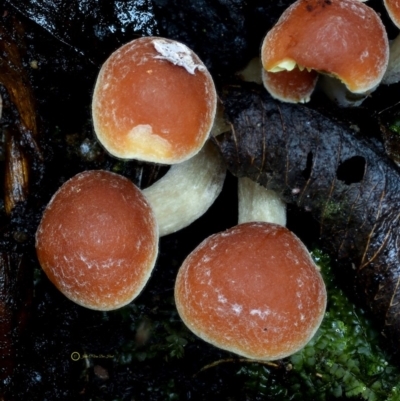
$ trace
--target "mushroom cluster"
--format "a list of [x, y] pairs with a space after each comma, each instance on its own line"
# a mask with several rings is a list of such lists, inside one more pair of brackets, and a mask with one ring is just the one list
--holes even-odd
[[282, 15], [276, 24], [267, 34], [262, 45], [261, 55], [263, 67], [263, 81], [266, 88], [274, 98], [289, 102], [305, 102], [309, 101], [319, 76], [323, 82], [321, 86], [342, 106], [357, 105], [380, 84], [387, 68], [389, 55], [389, 44], [385, 28], [379, 16], [374, 10], [358, 0], [297, 0]]
[[116, 309], [132, 301], [141, 291], [149, 279], [157, 257], [159, 236], [167, 235], [185, 227], [201, 216], [209, 208], [221, 191], [227, 171], [222, 157], [211, 142], [207, 142], [216, 114], [216, 91], [210, 74], [196, 54], [183, 44], [159, 37], [147, 37], [134, 40], [114, 52], [102, 66], [95, 85], [92, 104], [93, 126], [99, 142], [115, 157], [174, 165], [159, 181], [142, 191], [126, 178], [104, 171], [88, 171], [77, 175], [65, 183], [52, 198], [44, 213], [36, 235], [36, 246], [39, 262], [49, 278], [62, 293], [75, 302], [90, 309], [107, 310]]
[[[217, 95], [211, 76], [197, 55], [181, 43], [159, 37], [147, 37], [134, 40], [114, 52], [102, 66], [95, 85], [92, 104], [93, 124], [96, 137], [113, 157], [172, 165], [166, 175], [151, 186], [142, 191], [126, 178], [110, 172], [99, 170], [86, 171], [71, 178], [56, 192], [45, 210], [36, 235], [36, 246], [39, 262], [50, 280], [65, 296], [84, 307], [100, 310], [112, 310], [130, 303], [143, 289], [151, 275], [157, 257], [159, 236], [167, 235], [187, 226], [206, 211], [221, 191], [226, 171], [222, 157], [208, 138], [219, 131], [213, 125], [216, 117]], [[320, 274], [305, 247], [295, 235], [286, 228], [286, 208], [274, 192], [268, 191], [244, 177], [239, 183], [239, 225], [208, 238], [188, 256], [178, 273], [175, 290], [176, 306], [183, 320], [193, 332], [214, 345], [250, 358], [268, 360], [281, 358], [299, 350], [311, 339], [322, 320], [326, 304], [326, 290]]]

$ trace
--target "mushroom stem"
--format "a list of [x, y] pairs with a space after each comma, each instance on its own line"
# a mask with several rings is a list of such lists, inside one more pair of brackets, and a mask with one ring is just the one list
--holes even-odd
[[260, 221], [274, 223], [284, 226], [286, 225], [286, 205], [275, 191], [267, 189], [259, 184], [246, 177], [240, 177], [238, 180], [238, 190], [239, 208], [238, 224], [247, 222]]
[[215, 146], [209, 140], [201, 151], [196, 155], [188, 160], [179, 164], [173, 165], [163, 177], [151, 186], [143, 190], [144, 194], [152, 207], [159, 225], [159, 235], [164, 236], [186, 227], [206, 212], [221, 192], [226, 173], [226, 167], [221, 156]]
[[318, 85], [319, 87], [325, 94], [330, 100], [336, 103], [341, 107], [359, 107], [362, 103], [376, 88], [372, 88], [372, 89], [366, 92], [362, 93], [354, 93], [349, 90], [340, 80], [334, 77], [324, 74], [320, 74], [320, 77]]

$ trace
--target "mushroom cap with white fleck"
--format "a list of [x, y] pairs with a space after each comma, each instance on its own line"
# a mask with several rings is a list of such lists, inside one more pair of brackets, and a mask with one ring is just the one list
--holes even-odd
[[176, 305], [180, 316], [189, 329], [202, 339], [218, 347], [248, 358], [260, 360], [275, 360], [288, 356], [305, 346], [315, 333], [323, 318], [326, 306], [326, 289], [322, 278], [308, 251], [299, 239], [288, 229], [280, 225], [262, 222], [240, 224], [226, 231], [213, 235], [201, 243], [185, 260], [178, 273], [175, 288]]
[[111, 155], [125, 159], [133, 159], [164, 164], [175, 164], [186, 160], [198, 153], [209, 136], [213, 124], [216, 111], [217, 97], [213, 79], [205, 66], [196, 54], [184, 44], [169, 39], [158, 37], [142, 37], [127, 43], [113, 53], [102, 66], [97, 79], [92, 100], [92, 114], [95, 133], [99, 141]]

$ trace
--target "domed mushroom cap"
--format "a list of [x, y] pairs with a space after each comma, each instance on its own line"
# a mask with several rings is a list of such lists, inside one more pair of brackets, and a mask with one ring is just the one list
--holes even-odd
[[254, 222], [240, 224], [224, 232], [211, 236], [200, 244], [185, 260], [178, 273], [175, 289], [175, 298], [178, 311], [185, 324], [199, 337], [218, 347], [252, 359], [271, 360], [282, 358], [291, 354], [302, 348], [312, 337], [321, 323], [326, 305], [326, 293], [325, 286], [320, 274], [305, 247], [295, 235], [283, 226], [271, 223]]
[[358, 0], [296, 0], [282, 15], [278, 22], [267, 34], [262, 45], [262, 62], [265, 69], [270, 72], [278, 72], [284, 70], [292, 70], [297, 67], [316, 71], [334, 76], [344, 83], [351, 92], [362, 93], [372, 90], [380, 83], [388, 63], [389, 51], [387, 34], [381, 20], [374, 10]]
[[383, 2], [389, 16], [392, 21], [396, 26], [396, 27], [400, 28], [400, 1], [398, 0], [384, 0]]
[[208, 137], [215, 117], [217, 98], [214, 84], [211, 76], [197, 55], [182, 43], [159, 37], [144, 37], [132, 41], [115, 51], [102, 66], [96, 82], [92, 104], [92, 111], [94, 127], [98, 139], [109, 152], [116, 157], [141, 160], [166, 164], [174, 164], [188, 159], [199, 151]]
[[291, 71], [269, 72], [263, 69], [262, 72], [262, 81], [264, 86], [273, 98], [286, 102], [293, 103], [305, 103], [309, 101], [318, 79], [318, 73], [315, 71], [300, 70], [297, 68]]
[[67, 297], [78, 304], [88, 308], [100, 310], [111, 310], [121, 307], [133, 300], [141, 291], [149, 278], [155, 263], [158, 250], [158, 230], [152, 210], [138, 188], [126, 178], [110, 172], [101, 171], [88, 171], [78, 174], [63, 184], [53, 197], [46, 208], [36, 234], [36, 245], [37, 255], [41, 266], [52, 283]]

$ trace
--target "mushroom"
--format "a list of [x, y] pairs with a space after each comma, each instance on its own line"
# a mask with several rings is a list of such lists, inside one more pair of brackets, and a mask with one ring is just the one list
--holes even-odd
[[213, 80], [207, 69], [196, 54], [183, 44], [169, 39], [158, 37], [143, 37], [134, 40], [117, 49], [106, 61], [101, 68], [95, 86], [92, 103], [92, 115], [95, 132], [99, 141], [110, 154], [119, 158], [140, 160], [166, 164], [174, 164], [188, 159], [199, 151], [207, 139], [212, 127], [216, 111], [217, 97]]
[[301, 70], [296, 68], [290, 71], [282, 71], [278, 73], [270, 72], [262, 69], [262, 81], [264, 86], [275, 99], [290, 103], [305, 103], [309, 101], [318, 79], [318, 73], [315, 71]]
[[[348, 97], [346, 93], [357, 94], [357, 103], [361, 95], [363, 99], [376, 88], [382, 79], [388, 63], [389, 47], [387, 35], [382, 21], [374, 10], [358, 0], [296, 0], [282, 15], [275, 26], [268, 32], [262, 44], [261, 55], [263, 67], [268, 72], [268, 76], [272, 73], [276, 74], [274, 87], [279, 89], [278, 80], [284, 80], [283, 88], [287, 88], [288, 77], [296, 70], [296, 86], [301, 86], [298, 81], [304, 78], [309, 82], [310, 78], [307, 73], [300, 74], [297, 70], [304, 71], [314, 71], [335, 78], [342, 86], [341, 94], [336, 99], [340, 104], [345, 106], [355, 104]], [[285, 98], [283, 89], [279, 96]], [[307, 97], [299, 96], [304, 101]]]
[[[389, 61], [387, 69], [383, 78], [383, 83], [388, 85], [396, 83], [400, 81], [400, 34], [395, 39], [390, 42], [390, 48]], [[384, 5], [391, 20], [396, 27], [400, 29], [400, 2], [396, 0], [384, 0]]]
[[273, 97], [284, 102], [297, 103], [304, 103], [308, 102], [317, 82], [318, 74], [316, 71], [311, 71], [296, 69], [289, 71], [283, 71], [278, 74], [276, 73], [270, 73], [263, 69], [260, 56], [251, 59], [247, 65], [242, 70], [237, 73], [237, 76], [244, 81], [249, 82], [253, 82], [264, 86]]
[[390, 53], [388, 66], [382, 82], [387, 85], [396, 83], [400, 81], [400, 34], [395, 39], [391, 41], [390, 46]]
[[66, 297], [80, 305], [95, 310], [112, 310], [128, 304], [140, 293], [150, 276], [155, 263], [158, 251], [158, 228], [154, 214], [149, 204], [139, 189], [128, 179], [114, 173], [100, 170], [80, 172], [63, 184], [53, 196], [45, 210], [36, 233], [36, 247], [39, 263], [50, 280]]
[[202, 242], [184, 261], [178, 272], [175, 288], [175, 299], [178, 312], [184, 322], [196, 335], [215, 346], [248, 358], [259, 360], [276, 360], [290, 355], [304, 347], [314, 335], [323, 318], [326, 306], [326, 289], [320, 273], [302, 242], [284, 226], [267, 222], [249, 222], [240, 224], [223, 232], [213, 235]]
[[389, 16], [392, 21], [396, 26], [396, 27], [400, 28], [400, 2], [397, 0], [383, 0], [384, 5], [387, 12]]
[[183, 321], [191, 331], [204, 340], [220, 348], [251, 359], [264, 360], [273, 360], [285, 357], [304, 347], [311, 339], [319, 327], [325, 312], [327, 297], [325, 285], [318, 269], [306, 248], [298, 238], [286, 226], [286, 207], [275, 191], [268, 190], [246, 177], [240, 177], [238, 183], [239, 211], [239, 225], [211, 236], [202, 242], [184, 261], [178, 272], [175, 287], [175, 300], [178, 312]]
[[182, 43], [159, 37], [143, 37], [131, 41], [115, 51], [104, 63], [97, 78], [92, 101], [92, 111], [94, 130], [99, 141], [112, 156], [127, 159], [134, 159], [162, 164], [173, 165], [168, 173], [152, 186], [144, 190], [158, 220], [161, 236], [169, 234], [190, 224], [207, 210], [221, 191], [225, 177], [226, 167], [221, 157], [208, 146], [208, 150], [200, 152], [210, 135], [216, 115], [217, 97], [213, 80], [207, 69], [196, 54]]

